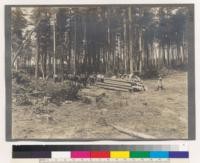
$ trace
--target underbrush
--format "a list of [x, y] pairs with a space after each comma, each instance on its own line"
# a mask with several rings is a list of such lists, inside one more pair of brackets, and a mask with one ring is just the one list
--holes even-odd
[[170, 71], [171, 70], [165, 67], [160, 68], [156, 67], [151, 67], [146, 69], [145, 69], [141, 75], [142, 78], [145, 79], [158, 78], [160, 74], [162, 77], [164, 76], [167, 76], [169, 73]]
[[12, 76], [12, 96], [13, 102], [17, 105], [34, 105], [34, 100], [41, 101], [45, 98], [43, 97], [48, 97], [49, 102], [51, 102], [57, 105], [59, 105], [63, 102], [67, 100], [77, 100], [78, 98], [78, 93], [81, 87], [79, 85], [75, 85], [71, 84], [68, 82], [58, 83], [54, 83], [53, 80], [47, 80], [49, 81], [39, 79], [37, 80], [33, 78], [32, 78], [23, 72], [14, 72]]

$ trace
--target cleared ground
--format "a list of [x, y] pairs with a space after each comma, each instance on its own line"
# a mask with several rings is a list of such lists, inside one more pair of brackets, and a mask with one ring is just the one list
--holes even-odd
[[163, 79], [165, 90], [155, 91], [157, 82], [157, 80], [145, 80], [144, 82], [148, 89], [147, 91], [134, 93], [110, 91], [94, 86], [88, 88], [82, 89], [79, 93], [82, 100], [71, 101], [67, 101], [58, 106], [52, 103], [50, 103], [42, 109], [48, 111], [39, 113], [34, 111], [34, 106], [12, 106], [12, 139], [82, 139], [96, 139], [100, 140], [105, 139], [156, 139], [186, 139], [188, 136], [188, 111], [187, 88], [187, 72], [174, 72]]

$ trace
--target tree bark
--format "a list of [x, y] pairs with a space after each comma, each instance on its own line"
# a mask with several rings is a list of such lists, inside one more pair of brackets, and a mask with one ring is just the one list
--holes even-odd
[[36, 63], [35, 72], [35, 78], [38, 79], [39, 63], [40, 57], [39, 49], [39, 45], [37, 45], [37, 49], [36, 58], [35, 63], [36, 61], [35, 65]]
[[124, 60], [125, 72], [126, 74], [128, 70], [127, 67], [128, 69], [127, 65], [128, 61], [127, 46], [127, 27], [126, 14], [123, 19], [123, 23], [124, 33]]
[[134, 70], [133, 69], [133, 63], [134, 65], [133, 60], [134, 62], [133, 57], [133, 40], [132, 36], [133, 38], [132, 29], [132, 10], [130, 5], [128, 9], [129, 24], [129, 51], [130, 65], [130, 73], [132, 74]]
[[142, 71], [143, 63], [143, 59], [142, 46], [142, 32], [140, 28], [139, 31], [139, 70], [140, 74]]
[[[55, 21], [54, 19], [53, 26], [53, 76], [55, 79], [56, 76], [56, 72], [57, 74], [56, 69], [56, 33], [55, 29], [56, 31], [55, 26]], [[55, 15], [54, 17], [56, 17]]]

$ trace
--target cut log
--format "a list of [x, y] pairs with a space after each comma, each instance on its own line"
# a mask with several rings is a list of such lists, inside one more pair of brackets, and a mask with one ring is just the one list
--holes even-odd
[[114, 79], [106, 78], [105, 77], [104, 82], [97, 82], [96, 85], [97, 87], [109, 90], [118, 91], [128, 92], [131, 88], [131, 86], [130, 82], [118, 79]]
[[104, 85], [96, 85], [97, 87], [109, 90], [116, 91], [128, 92], [128, 89], [119, 88], [115, 87], [112, 87]]
[[100, 82], [96, 83], [97, 85], [110, 87], [115, 88], [119, 88], [122, 89], [120, 88], [125, 89], [130, 89], [131, 87], [132, 86], [120, 85], [119, 85], [111, 83], [98, 83]]
[[105, 78], [104, 81], [112, 81], [125, 83], [129, 83], [130, 84], [132, 82], [121, 79], [117, 79]]
[[106, 81], [108, 80], [104, 81], [104, 83], [111, 84], [115, 85], [124, 86], [130, 87], [132, 85], [129, 83], [125, 83], [113, 81]]

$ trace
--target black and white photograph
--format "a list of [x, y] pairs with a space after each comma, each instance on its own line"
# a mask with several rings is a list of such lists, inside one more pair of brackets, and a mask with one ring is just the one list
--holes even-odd
[[182, 140], [190, 138], [189, 123], [190, 109], [195, 109], [189, 106], [189, 98], [194, 96], [192, 79], [194, 72], [194, 18], [194, 5], [188, 4], [155, 4], [105, 5], [19, 5], [7, 6], [7, 12], [5, 20], [6, 28], [6, 41], [7, 75], [6, 79], [7, 85], [7, 123], [9, 119], [10, 139], [15, 140], [142, 140]]

